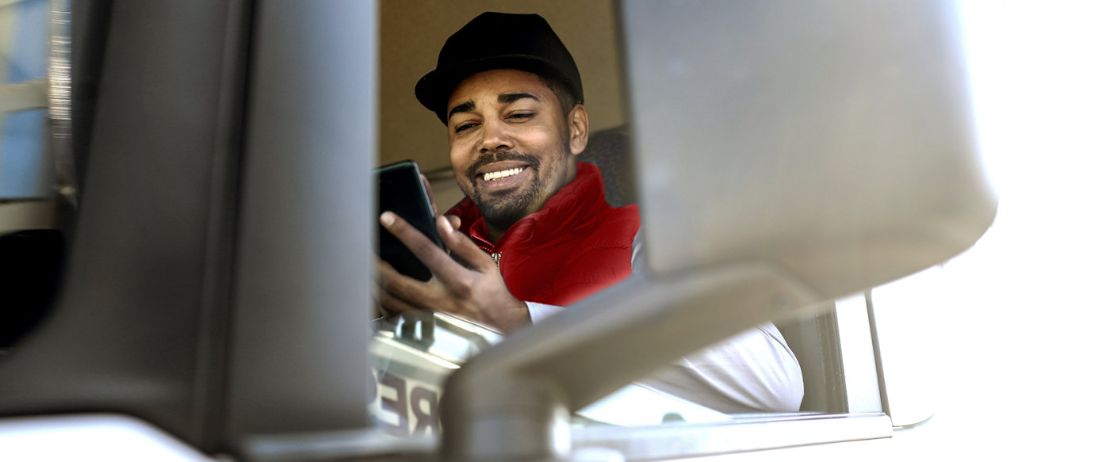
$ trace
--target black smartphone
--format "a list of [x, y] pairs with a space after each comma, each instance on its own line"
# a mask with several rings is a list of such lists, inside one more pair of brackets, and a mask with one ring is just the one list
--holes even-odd
[[[380, 167], [376, 171], [378, 190], [378, 206], [375, 220], [383, 211], [392, 211], [421, 232], [442, 249], [444, 246], [435, 229], [435, 216], [416, 163], [410, 160], [406, 160]], [[400, 241], [379, 223], [378, 255], [400, 273], [422, 281], [430, 280], [432, 275], [425, 265]]]

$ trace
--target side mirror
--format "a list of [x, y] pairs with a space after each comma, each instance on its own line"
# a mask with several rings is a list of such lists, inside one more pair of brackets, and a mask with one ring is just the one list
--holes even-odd
[[987, 186], [977, 157], [956, 7], [945, 2], [885, 5], [863, 1], [834, 5], [817, 2], [712, 2], [699, 8], [665, 1], [624, 4], [628, 68], [642, 199], [643, 229], [652, 271], [663, 274], [733, 261], [762, 262], [792, 274], [827, 300], [908, 275], [954, 256], [974, 243], [993, 220], [996, 199]]

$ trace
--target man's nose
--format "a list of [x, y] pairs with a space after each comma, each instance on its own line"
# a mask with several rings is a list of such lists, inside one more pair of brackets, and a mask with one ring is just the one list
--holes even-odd
[[504, 123], [498, 121], [494, 121], [490, 123], [486, 123], [483, 127], [483, 137], [481, 142], [480, 151], [482, 154], [512, 149], [512, 142]]

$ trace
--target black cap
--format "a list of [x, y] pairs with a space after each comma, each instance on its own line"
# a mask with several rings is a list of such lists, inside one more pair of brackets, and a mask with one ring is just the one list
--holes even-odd
[[472, 74], [493, 69], [515, 69], [527, 71], [564, 83], [578, 102], [583, 101], [581, 78], [576, 65], [571, 55], [544, 18], [535, 14], [514, 14], [487, 12], [476, 17], [447, 39], [438, 57], [437, 67], [418, 81], [415, 90], [417, 98], [426, 108], [435, 112], [442, 122], [446, 123], [447, 100], [459, 82]]

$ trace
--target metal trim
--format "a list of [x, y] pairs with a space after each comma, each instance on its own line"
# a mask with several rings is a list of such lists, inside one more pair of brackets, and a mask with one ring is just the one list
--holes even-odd
[[594, 447], [601, 447], [619, 451], [629, 460], [685, 458], [855, 441], [889, 438], [893, 433], [890, 418], [884, 414], [846, 414], [842, 415], [792, 416], [769, 419], [761, 416], [752, 421], [742, 417], [733, 422], [725, 424], [676, 424], [634, 428], [612, 427], [584, 427], [573, 431], [573, 443], [576, 450]]

